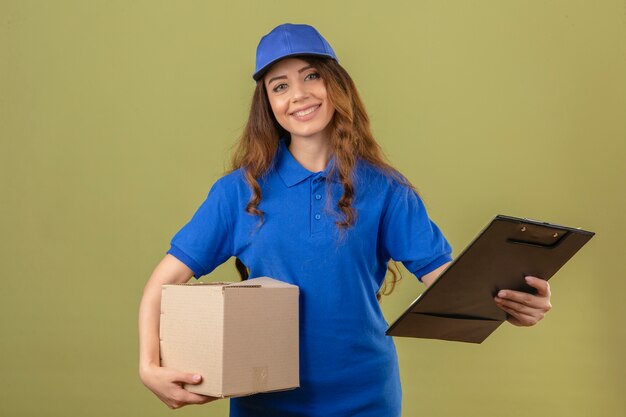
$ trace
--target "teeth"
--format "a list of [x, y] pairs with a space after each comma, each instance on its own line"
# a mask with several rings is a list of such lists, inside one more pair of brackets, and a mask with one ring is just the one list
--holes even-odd
[[296, 112], [293, 114], [301, 117], [309, 114], [316, 110], [319, 106], [320, 105], [318, 105], [302, 111]]

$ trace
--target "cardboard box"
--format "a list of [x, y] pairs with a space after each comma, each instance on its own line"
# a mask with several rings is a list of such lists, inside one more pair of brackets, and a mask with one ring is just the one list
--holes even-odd
[[192, 392], [221, 398], [297, 388], [299, 384], [298, 287], [267, 277], [260, 277], [241, 282], [195, 283], [162, 286], [160, 333], [161, 365], [187, 372], [200, 373], [203, 377], [202, 383], [197, 385], [186, 384], [184, 388]]

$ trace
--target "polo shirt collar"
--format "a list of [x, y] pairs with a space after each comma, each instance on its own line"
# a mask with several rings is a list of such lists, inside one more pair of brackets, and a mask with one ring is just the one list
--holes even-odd
[[[325, 178], [329, 175], [330, 171], [335, 159], [334, 155], [331, 159], [324, 170], [318, 173], [311, 172], [302, 166], [293, 156], [289, 151], [284, 136], [279, 141], [279, 145], [276, 158], [276, 169], [287, 187], [291, 187], [299, 183], [312, 176], [316, 175]], [[339, 182], [337, 174], [335, 174], [331, 180], [335, 182]]]

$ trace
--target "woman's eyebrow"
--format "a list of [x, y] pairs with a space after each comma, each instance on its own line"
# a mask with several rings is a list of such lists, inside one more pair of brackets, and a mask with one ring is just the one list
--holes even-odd
[[[281, 75], [279, 76], [273, 77], [268, 81], [268, 85], [274, 81], [278, 79], [285, 79], [288, 77], [285, 75]], [[308, 69], [313, 68], [313, 65], [308, 65], [298, 70], [298, 73], [302, 73], [304, 71]]]

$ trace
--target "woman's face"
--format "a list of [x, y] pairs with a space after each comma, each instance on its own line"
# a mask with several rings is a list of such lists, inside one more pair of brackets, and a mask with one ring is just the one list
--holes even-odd
[[272, 66], [265, 76], [263, 81], [265, 84], [268, 97], [274, 115], [280, 125], [291, 134], [291, 138], [298, 140], [306, 138], [311, 139], [328, 139], [328, 126], [334, 114], [335, 109], [328, 99], [325, 84], [316, 69], [304, 60], [296, 58], [285, 58]]

